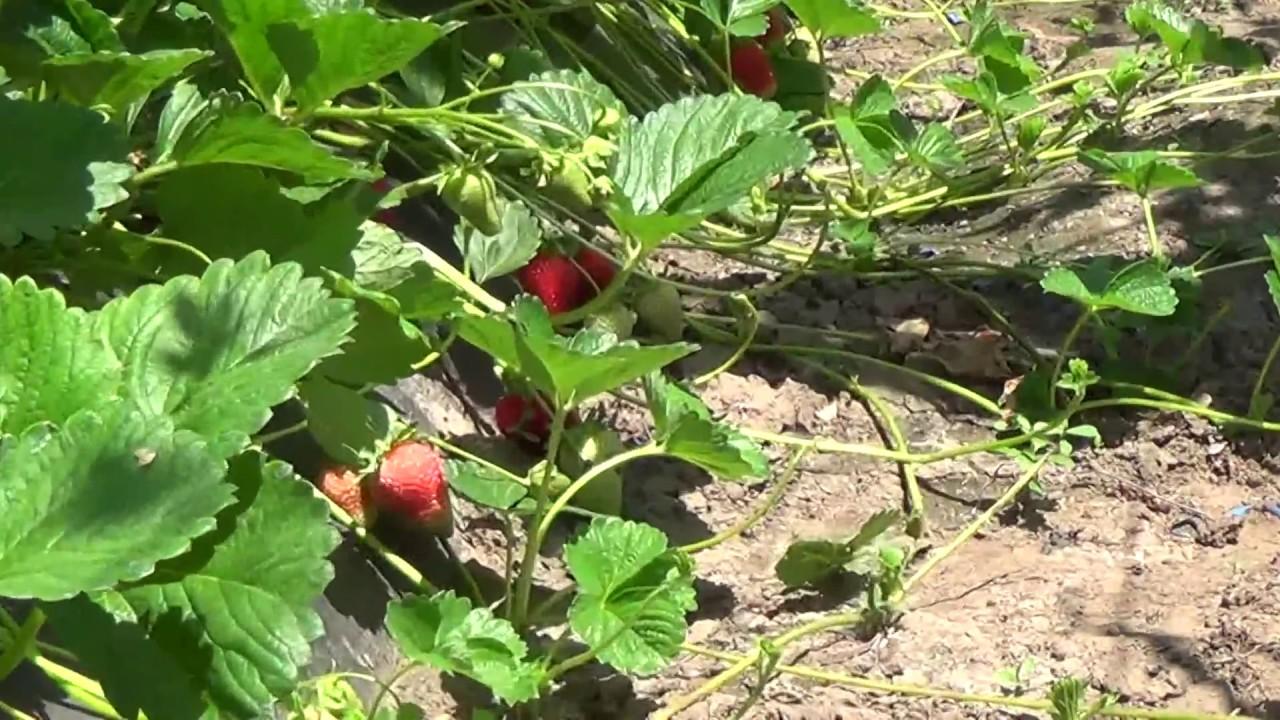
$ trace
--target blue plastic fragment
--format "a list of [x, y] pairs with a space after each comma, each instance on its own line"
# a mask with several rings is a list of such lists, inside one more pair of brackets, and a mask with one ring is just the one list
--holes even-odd
[[1243, 517], [1249, 514], [1253, 507], [1253, 503], [1244, 503], [1233, 508], [1228, 512], [1231, 516], [1236, 518]]
[[964, 24], [965, 20], [963, 16], [958, 11], [946, 11], [946, 19], [953, 25], [959, 25]]

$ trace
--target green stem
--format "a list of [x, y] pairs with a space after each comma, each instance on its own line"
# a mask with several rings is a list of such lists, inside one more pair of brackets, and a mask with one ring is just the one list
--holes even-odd
[[1249, 406], [1251, 414], [1256, 406], [1258, 399], [1262, 393], [1267, 378], [1270, 372], [1272, 365], [1280, 351], [1280, 335], [1273, 342], [1258, 374], [1252, 389], [1250, 397]]
[[1003, 510], [1017, 499], [1031, 481], [1035, 479], [1048, 458], [1047, 454], [1035, 462], [1033, 466], [1025, 471], [1013, 485], [987, 509], [953, 538], [938, 552], [930, 555], [923, 565], [904, 582], [899, 594], [899, 599], [906, 596], [912, 588], [931, 572], [942, 562], [984, 527]]
[[133, 187], [138, 187], [178, 168], [177, 162], [168, 161], [155, 164], [135, 174], [128, 180], [128, 184]]
[[962, 49], [952, 49], [938, 54], [927, 59], [919, 63], [910, 69], [903, 75], [893, 82], [894, 89], [898, 90], [906, 83], [930, 67], [939, 64], [966, 56], [966, 50]]
[[567, 402], [559, 403], [554, 413], [547, 453], [545, 471], [542, 479], [533, 490], [535, 498], [535, 511], [529, 522], [529, 530], [526, 540], [525, 550], [516, 583], [516, 595], [511, 621], [518, 631], [524, 628], [527, 617], [531, 590], [543, 533], [539, 522], [548, 517], [549, 488], [564, 431], [565, 423], [572, 405], [572, 397]]
[[361, 543], [374, 552], [384, 561], [412, 583], [422, 593], [433, 593], [437, 590], [424, 576], [420, 571], [405, 559], [389, 549], [366, 527], [357, 522], [343, 509], [326, 496], [321, 495], [329, 506], [330, 514], [354, 534]]
[[1179, 398], [1180, 402], [1142, 398], [1120, 397], [1085, 402], [1081, 404], [1079, 410], [1084, 411], [1116, 407], [1126, 407], [1145, 408], [1196, 415], [1228, 425], [1234, 425], [1272, 432], [1280, 432], [1280, 423], [1257, 420], [1220, 411], [1200, 405], [1188, 403], [1185, 399]]
[[482, 457], [457, 446], [438, 436], [431, 436], [426, 438], [427, 442], [433, 444], [449, 453], [478, 464], [500, 475], [509, 480], [525, 485], [529, 484], [526, 478], [515, 473]]
[[534, 516], [539, 520], [536, 533], [533, 537], [534, 553], [540, 548], [557, 516], [562, 512], [575, 495], [596, 478], [635, 459], [664, 455], [664, 449], [658, 444], [647, 444], [618, 454], [594, 466], [571, 483], [555, 500], [544, 514]]
[[736, 293], [733, 297], [749, 311], [749, 319], [748, 326], [738, 345], [728, 358], [716, 367], [694, 379], [692, 384], [696, 386], [705, 384], [734, 366], [743, 356], [754, 342], [760, 325], [758, 312], [747, 296]]
[[774, 675], [781, 658], [780, 652], [775, 648], [762, 648], [760, 657], [758, 661], [759, 668], [758, 679], [748, 696], [735, 712], [730, 720], [743, 720], [752, 707], [756, 705], [762, 696], [769, 681]]
[[[679, 713], [719, 690], [745, 672], [758, 662], [762, 651], [758, 643], [752, 652], [742, 656], [734, 665], [707, 681], [691, 692], [677, 697], [670, 701], [659, 711], [651, 716], [652, 720], [669, 720]], [[804, 637], [828, 630], [858, 624], [862, 619], [862, 612], [836, 614], [819, 618], [769, 640], [778, 651], [788, 645]], [[686, 644], [681, 647], [689, 651], [695, 651], [697, 647]]]
[[798, 464], [808, 452], [810, 448], [799, 448], [794, 452], [788, 465], [781, 476], [774, 484], [767, 495], [752, 511], [730, 527], [708, 538], [681, 546], [680, 551], [693, 554], [716, 546], [740, 535], [764, 518], [779, 502], [794, 478], [798, 475]]
[[1151, 199], [1144, 194], [1141, 198], [1141, 202], [1148, 240], [1153, 258], [1164, 258], [1164, 250], [1159, 238], [1154, 217], [1153, 206]]
[[653, 600], [667, 593], [668, 589], [667, 584], [659, 584], [645, 597], [643, 601], [627, 621], [621, 622], [614, 631], [600, 642], [593, 643], [592, 647], [557, 664], [548, 669], [545, 677], [550, 681], [573, 669], [581, 666], [594, 659], [634, 626], [644, 615], [645, 610]]
[[43, 656], [37, 656], [32, 659], [37, 667], [54, 680], [72, 701], [86, 709], [110, 720], [125, 720], [105, 698], [105, 694], [100, 684]]
[[26, 713], [0, 700], [0, 710], [14, 720], [39, 720], [34, 716]]
[[385, 683], [379, 681], [379, 690], [372, 703], [368, 715], [369, 718], [377, 717], [377, 711], [388, 694], [394, 694], [393, 685], [416, 666], [415, 664], [410, 662], [399, 668]]
[[[987, 695], [881, 681], [797, 665], [778, 664], [776, 671], [820, 682], [847, 686], [867, 691], [912, 697], [924, 697], [1037, 711], [1049, 711], [1054, 707], [1050, 700], [1001, 695]], [[1242, 716], [1115, 706], [1099, 709], [1096, 714], [1105, 717], [1130, 718], [1137, 720], [1240, 720]], [[732, 663], [740, 662], [747, 656], [686, 644], [683, 648], [688, 652]]]
[[305, 418], [289, 426], [276, 431], [260, 434], [253, 439], [253, 444], [261, 447], [280, 439], [297, 433], [306, 430], [309, 424], [309, 420]]
[[34, 654], [36, 638], [45, 621], [45, 613], [37, 606], [31, 609], [27, 617], [17, 633], [12, 638], [12, 643], [0, 656], [0, 682], [6, 678], [25, 660]]
[[985, 452], [992, 452], [1011, 447], [1016, 447], [1028, 441], [1045, 435], [1045, 431], [1036, 431], [1005, 438], [961, 445], [925, 453], [916, 453], [886, 449], [881, 447], [842, 442], [825, 438], [805, 438], [744, 427], [739, 430], [746, 436], [765, 442], [795, 446], [810, 446], [821, 452], [831, 452], [861, 455], [900, 463], [925, 464]]
[[1094, 312], [1092, 309], [1085, 309], [1064, 338], [1053, 367], [1049, 380], [1050, 406], [1056, 408], [1056, 388], [1067, 357], [1078, 336], [1093, 316]]
[[[418, 246], [427, 265], [444, 279], [466, 294], [485, 309], [492, 312], [500, 313], [506, 310], [506, 304], [501, 301], [460, 272], [456, 268], [433, 251], [424, 245]], [[483, 314], [483, 312], [473, 307], [472, 312], [476, 314]]]
[[753, 349], [760, 351], [814, 355], [844, 358], [856, 363], [862, 363], [905, 375], [963, 398], [993, 415], [1000, 416], [1003, 412], [1002, 408], [995, 402], [961, 385], [905, 366], [899, 365], [873, 357], [835, 348], [824, 348], [777, 344], [756, 344]]

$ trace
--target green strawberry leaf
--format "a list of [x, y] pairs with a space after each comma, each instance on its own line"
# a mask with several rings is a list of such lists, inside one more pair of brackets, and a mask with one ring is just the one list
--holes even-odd
[[543, 235], [542, 227], [522, 202], [513, 201], [505, 204], [502, 216], [502, 227], [497, 235], [488, 235], [468, 223], [457, 223], [454, 230], [454, 239], [476, 281], [482, 283], [509, 273], [521, 267], [534, 257], [542, 243]]
[[699, 0], [704, 16], [719, 28], [730, 30], [733, 34], [745, 37], [752, 37], [765, 33], [767, 26], [763, 13], [772, 7], [778, 4], [778, 0]]
[[308, 18], [310, 12], [303, 0], [200, 0], [200, 9], [207, 12], [217, 26], [225, 35], [240, 62], [245, 77], [257, 98], [269, 107], [276, 107], [276, 99], [285, 78], [285, 70], [268, 41], [268, 28], [284, 26], [296, 20]]
[[662, 670], [678, 652], [687, 630], [685, 614], [697, 608], [692, 581], [692, 561], [679, 550], [668, 549], [667, 539], [662, 532], [650, 526], [616, 518], [596, 518], [582, 536], [564, 549], [565, 560], [578, 585], [578, 591], [569, 613], [569, 626], [602, 660], [618, 670], [639, 675], [652, 675]]
[[1083, 682], [1073, 677], [1066, 677], [1055, 682], [1050, 689], [1049, 697], [1051, 704], [1050, 717], [1054, 720], [1087, 720], [1088, 716], [1085, 712], [1084, 701], [1086, 688]]
[[57, 14], [51, 3], [26, 1], [22, 2], [10, 1], [0, 5], [0, 63], [22, 88], [38, 86], [41, 81], [43, 60], [56, 55], [93, 52], [94, 46], [77, 32], [74, 24], [61, 14]]
[[1112, 309], [1153, 316], [1167, 316], [1173, 314], [1178, 304], [1178, 298], [1167, 273], [1155, 259], [1132, 264], [1114, 273], [1103, 263], [1095, 263], [1085, 268], [1082, 273], [1063, 267], [1051, 269], [1041, 280], [1042, 289], [1074, 300], [1094, 312]]
[[323, 358], [335, 352], [353, 326], [352, 303], [330, 297], [317, 279], [303, 279], [301, 267], [293, 262], [272, 266], [265, 253], [257, 252], [236, 263], [221, 259], [210, 266], [202, 277], [180, 276], [161, 286], [147, 286], [107, 305], [98, 315], [104, 335], [125, 367], [125, 392], [151, 418], [172, 417], [179, 428], [189, 429], [237, 449], [267, 421], [272, 407], [292, 395], [293, 384]]
[[1126, 53], [1119, 58], [1115, 64], [1107, 71], [1106, 82], [1109, 91], [1116, 98], [1123, 96], [1133, 90], [1146, 75], [1146, 66], [1148, 62], [1148, 56], [1144, 54]]
[[412, 265], [412, 275], [400, 284], [388, 290], [388, 294], [400, 304], [400, 313], [403, 318], [410, 320], [420, 320], [437, 321], [461, 309], [463, 300], [458, 289], [454, 284], [435, 275], [425, 263]]
[[351, 277], [356, 284], [367, 289], [386, 292], [408, 282], [426, 268], [420, 250], [405, 241], [397, 232], [379, 223], [367, 222], [360, 227], [361, 237], [351, 253], [351, 258], [354, 269]]
[[902, 521], [902, 513], [897, 510], [883, 510], [875, 513], [865, 521], [857, 533], [846, 543], [848, 547], [854, 550], [868, 546], [875, 542], [884, 534]]
[[666, 453], [691, 463], [721, 477], [736, 479], [765, 476], [768, 471], [768, 461], [759, 445], [732, 426], [713, 420], [704, 404], [692, 393], [655, 371], [645, 378], [646, 397], [655, 422], [655, 439], [661, 442]]
[[907, 154], [913, 164], [936, 174], [944, 176], [962, 166], [964, 161], [963, 153], [953, 132], [943, 124], [934, 122], [926, 125], [907, 148]]
[[750, 95], [692, 96], [666, 105], [640, 119], [630, 118], [623, 128], [609, 175], [617, 188], [609, 212], [616, 225], [636, 235], [644, 244], [654, 245], [667, 235], [692, 227], [706, 217], [743, 199], [750, 189], [776, 175], [804, 165], [812, 154], [809, 143], [792, 129], [796, 116]]
[[379, 448], [387, 446], [397, 425], [395, 412], [386, 405], [347, 387], [333, 383], [322, 376], [307, 378], [299, 384], [299, 396], [306, 408], [308, 429], [329, 457], [348, 466], [362, 467], [377, 458]]
[[620, 118], [627, 115], [626, 109], [609, 87], [596, 81], [587, 72], [568, 70], [554, 70], [529, 77], [529, 85], [520, 85], [502, 95], [501, 108], [506, 115], [519, 125], [524, 133], [541, 141], [551, 148], [580, 147], [591, 136], [599, 123], [610, 115]]
[[120, 364], [101, 340], [94, 322], [82, 309], [67, 308], [64, 298], [54, 290], [40, 290], [30, 278], [21, 278], [15, 283], [0, 274], [0, 336], [5, 339], [0, 345], [0, 434], [19, 434], [35, 423], [46, 422], [60, 425], [78, 410], [101, 407], [112, 399], [121, 381]]
[[196, 101], [189, 90], [183, 89], [180, 95], [175, 95], [185, 113], [190, 113], [189, 105], [196, 104], [202, 111], [198, 117], [190, 118], [175, 134], [171, 159], [182, 166], [213, 164], [247, 165], [273, 169], [298, 174], [306, 183], [322, 183], [345, 179], [372, 179], [374, 173], [334, 154], [312, 140], [304, 130], [286, 125], [282, 120], [264, 113], [259, 106], [251, 102], [238, 103], [223, 95], [212, 101]]
[[486, 686], [501, 700], [511, 705], [537, 698], [544, 682], [543, 669], [527, 659], [528, 648], [507, 620], [496, 617], [487, 607], [472, 608], [469, 599], [457, 597], [452, 591], [445, 591], [430, 597], [420, 596], [399, 600], [388, 606], [386, 626], [409, 659], [445, 672], [466, 676]]
[[234, 459], [228, 477], [236, 488], [237, 504], [220, 514], [216, 531], [200, 539], [189, 553], [159, 565], [146, 582], [94, 598], [115, 615], [138, 622], [156, 644], [203, 687], [222, 716], [248, 719], [262, 717], [273, 702], [291, 693], [310, 654], [310, 643], [324, 632], [322, 621], [312, 607], [334, 575], [327, 558], [340, 541], [337, 533], [327, 524], [328, 508], [310, 484], [296, 477], [289, 466], [250, 452]]
[[108, 14], [94, 7], [89, 0], [64, 0], [63, 4], [78, 28], [94, 50], [103, 51], [124, 52], [125, 48], [115, 29], [112, 19]]
[[[1265, 273], [1265, 277], [1269, 293], [1278, 314], [1280, 314], [1280, 236], [1266, 235], [1264, 239], [1273, 262], [1273, 268]], [[5, 400], [0, 395], [0, 404]]]
[[903, 151], [914, 137], [915, 131], [909, 120], [896, 110], [896, 101], [892, 87], [880, 75], [873, 75], [860, 86], [848, 109], [840, 108], [835, 115], [836, 130], [870, 176], [882, 176], [893, 170], [896, 153]]
[[[240, 259], [256, 251], [265, 251], [277, 262], [296, 261], [312, 274], [326, 268], [346, 274], [354, 272], [353, 255], [363, 239], [361, 228], [365, 214], [342, 192], [334, 192], [311, 204], [304, 204], [283, 195], [277, 181], [256, 168], [231, 165], [210, 165], [180, 170], [166, 177], [157, 191], [156, 203], [166, 237], [182, 241], [214, 258]], [[174, 251], [170, 256], [177, 269], [187, 267], [193, 261], [187, 254]]]
[[1225, 37], [1220, 29], [1210, 27], [1201, 20], [1189, 18], [1159, 0], [1136, 0], [1126, 9], [1125, 18], [1132, 29], [1144, 39], [1157, 35], [1176, 65], [1212, 64], [1241, 69], [1253, 69], [1265, 65], [1266, 57], [1257, 46], [1237, 38]]
[[445, 34], [445, 27], [423, 20], [389, 20], [363, 10], [344, 11], [267, 26], [266, 39], [289, 78], [292, 97], [302, 112], [309, 112], [344, 91], [366, 85], [398, 70]]
[[992, 59], [1008, 67], [1021, 67], [1027, 59], [1024, 53], [1025, 38], [1000, 20], [990, 5], [984, 0], [979, 0], [969, 12], [969, 34], [967, 49], [973, 58]]
[[176, 430], [166, 417], [147, 417], [122, 401], [96, 411], [86, 410], [73, 415], [58, 429], [46, 424], [34, 425], [0, 445], [0, 594], [6, 597], [60, 600], [82, 592], [108, 588], [119, 582], [135, 580], [151, 572], [157, 562], [185, 552], [194, 538], [214, 528], [214, 515], [231, 501], [231, 488], [222, 482], [225, 466], [196, 434]]
[[870, 577], [878, 577], [888, 565], [896, 568], [905, 555], [894, 537], [884, 538], [886, 533], [901, 522], [902, 516], [898, 510], [886, 510], [875, 513], [866, 520], [857, 533], [846, 541], [818, 540], [801, 540], [792, 543], [774, 568], [780, 580], [789, 588], [807, 587], [817, 585], [846, 570], [855, 574]]
[[875, 33], [880, 30], [880, 24], [875, 15], [854, 0], [786, 0], [786, 4], [801, 21], [803, 25], [814, 33], [827, 38], [836, 37], [854, 37]]
[[185, 70], [190, 65], [214, 54], [192, 49], [179, 50], [155, 50], [140, 54], [131, 54], [123, 52], [104, 52], [58, 56], [45, 61], [45, 77], [61, 98], [88, 107], [107, 106], [113, 109], [117, 117], [123, 116], [132, 104], [145, 99], [150, 93]]
[[0, 126], [6, 130], [0, 136], [0, 219], [0, 246], [14, 246], [24, 233], [40, 239], [51, 239], [56, 229], [77, 226], [92, 218], [94, 211], [116, 204], [128, 196], [122, 184], [131, 174], [131, 168], [126, 164], [127, 142], [118, 127], [107, 123], [99, 113], [65, 104], [0, 98]]
[[201, 693], [200, 684], [151, 639], [143, 627], [128, 617], [116, 617], [84, 594], [68, 600], [44, 605], [44, 609], [58, 635], [60, 645], [74, 653], [81, 664], [100, 682], [107, 700], [124, 718], [137, 718], [139, 710], [150, 718], [170, 718], [174, 720], [195, 720], [209, 708]]
[[352, 342], [344, 347], [341, 352], [324, 360], [317, 368], [316, 373], [348, 385], [390, 384], [413, 373], [415, 364], [423, 359], [429, 352], [427, 340], [417, 326], [399, 314], [399, 303], [390, 295], [362, 288], [341, 277], [332, 277], [337, 295], [356, 300], [357, 324], [351, 334]]
[[1157, 316], [1169, 316], [1176, 310], [1178, 298], [1169, 278], [1158, 260], [1147, 260], [1125, 267], [1111, 279], [1102, 298], [1104, 306], [1138, 314]]
[[477, 504], [505, 511], [514, 507], [528, 495], [528, 488], [523, 484], [515, 481], [479, 463], [451, 459], [446, 462], [446, 472], [450, 488]]
[[1081, 159], [1084, 164], [1145, 198], [1153, 190], [1194, 187], [1200, 184], [1200, 179], [1192, 170], [1160, 159], [1155, 151], [1119, 152], [1109, 152], [1094, 147], [1082, 152]]
[[459, 335], [466, 341], [485, 351], [527, 379], [538, 388], [553, 395], [560, 404], [572, 397], [578, 402], [616, 388], [650, 373], [696, 350], [696, 345], [677, 343], [642, 347], [633, 341], [618, 342], [616, 336], [594, 327], [583, 329], [571, 338], [557, 336], [542, 302], [523, 295], [511, 307], [506, 315], [464, 316], [458, 320]]
[[816, 585], [840, 572], [846, 563], [852, 559], [852, 550], [842, 543], [825, 540], [799, 540], [791, 544], [775, 566], [775, 573], [787, 588], [798, 588]]
[[153, 149], [154, 159], [157, 163], [169, 160], [175, 147], [189, 125], [205, 112], [211, 102], [204, 97], [197, 85], [188, 79], [184, 79], [175, 84], [159, 117]]

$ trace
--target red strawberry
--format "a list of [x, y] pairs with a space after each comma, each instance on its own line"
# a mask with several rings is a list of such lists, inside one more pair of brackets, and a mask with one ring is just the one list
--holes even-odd
[[553, 315], [570, 311], [580, 306], [587, 296], [587, 284], [584, 276], [568, 257], [542, 251], [518, 272], [518, 280], [523, 289], [539, 298]]
[[[374, 218], [375, 220], [390, 227], [396, 227], [399, 222], [399, 215], [395, 207], [376, 211]], [[384, 176], [375, 181], [372, 186], [374, 190], [384, 195], [388, 193], [395, 188], [397, 184], [389, 178]]]
[[737, 44], [732, 50], [730, 57], [731, 74], [738, 86], [744, 91], [765, 99], [771, 98], [777, 92], [777, 83], [770, 58], [759, 44], [749, 41]]
[[533, 398], [517, 394], [507, 394], [500, 398], [495, 408], [495, 421], [500, 432], [505, 436], [535, 447], [543, 446], [549, 440], [552, 419], [542, 403]]
[[364, 525], [371, 525], [374, 518], [374, 507], [366, 502], [365, 494], [358, 474], [351, 468], [337, 466], [324, 469], [319, 479], [318, 486], [325, 495], [346, 512], [358, 523]]
[[593, 248], [584, 246], [577, 253], [573, 259], [595, 286], [591, 288], [589, 282], [587, 288], [589, 295], [594, 295], [598, 291], [602, 291], [610, 285], [616, 274], [616, 268], [610, 259], [603, 253]]
[[406, 441], [395, 446], [383, 457], [372, 491], [372, 496], [378, 508], [389, 512], [419, 527], [441, 536], [451, 534], [453, 522], [443, 460], [434, 447], [419, 441]]
[[768, 11], [767, 16], [768, 27], [765, 33], [755, 38], [758, 43], [765, 46], [784, 40], [790, 29], [790, 21], [782, 6], [776, 6]]

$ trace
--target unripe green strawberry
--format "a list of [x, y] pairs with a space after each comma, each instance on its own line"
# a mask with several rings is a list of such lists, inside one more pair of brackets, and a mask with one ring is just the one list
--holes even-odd
[[594, 178], [581, 162], [571, 157], [564, 157], [548, 172], [546, 190], [550, 197], [575, 212], [581, 213], [593, 208], [595, 200], [592, 196]]
[[[559, 465], [570, 477], [580, 477], [594, 466], [622, 452], [625, 447], [616, 432], [595, 421], [589, 421], [566, 431], [559, 454]], [[619, 471], [612, 470], [596, 477], [570, 499], [570, 504], [594, 512], [610, 515], [620, 515], [622, 502], [622, 477]]]
[[[559, 497], [571, 484], [572, 480], [557, 468], [552, 468], [550, 480], [548, 487], [548, 493], [551, 498]], [[540, 486], [546, 474], [547, 463], [545, 459], [540, 461], [529, 470], [527, 477], [531, 487]]]
[[615, 305], [595, 316], [589, 321], [590, 326], [611, 332], [621, 341], [631, 337], [637, 318], [636, 314], [628, 308], [622, 305]]
[[679, 340], [683, 335], [685, 327], [684, 311], [678, 291], [671, 285], [664, 283], [656, 283], [637, 298], [634, 307], [640, 322], [661, 339], [671, 342]]
[[441, 186], [441, 196], [448, 207], [482, 233], [491, 236], [499, 234], [502, 227], [502, 213], [495, 182], [490, 174], [482, 169], [458, 168], [447, 176]]

